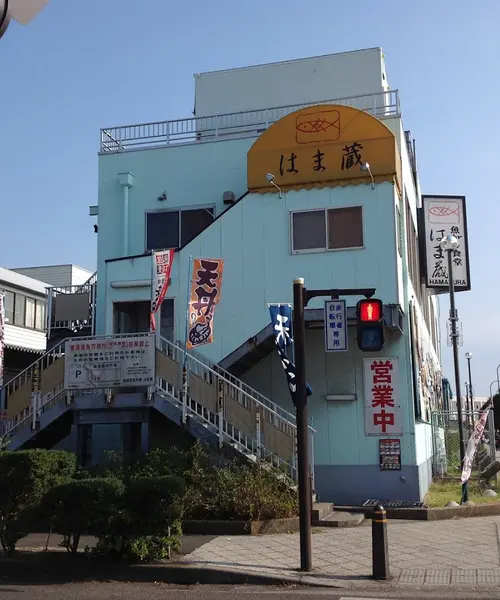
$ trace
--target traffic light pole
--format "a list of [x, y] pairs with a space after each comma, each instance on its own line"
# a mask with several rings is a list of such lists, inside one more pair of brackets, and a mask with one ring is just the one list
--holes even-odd
[[364, 296], [370, 299], [375, 293], [376, 289], [342, 289], [320, 290], [307, 290], [304, 285], [304, 278], [298, 278], [293, 281], [293, 329], [295, 356], [296, 390], [296, 407], [298, 482], [300, 542], [300, 570], [307, 572], [312, 571], [312, 531], [311, 527], [312, 495], [309, 474], [309, 436], [306, 381], [305, 346], [305, 309], [312, 298], [319, 297], [329, 297], [336, 300], [341, 296]]

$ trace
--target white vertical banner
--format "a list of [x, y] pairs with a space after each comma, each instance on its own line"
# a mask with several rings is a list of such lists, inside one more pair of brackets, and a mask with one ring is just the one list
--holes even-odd
[[401, 410], [399, 371], [399, 362], [397, 357], [378, 357], [376, 358], [363, 360], [364, 387], [365, 405], [365, 430], [367, 435], [403, 435], [403, 424]]
[[150, 318], [151, 330], [156, 332], [155, 315], [163, 301], [167, 293], [175, 251], [173, 248], [168, 250], [152, 251], [152, 285], [151, 308]]
[[464, 483], [469, 479], [471, 475], [474, 457], [481, 439], [482, 438], [490, 410], [493, 402], [489, 401], [482, 412], [478, 421], [475, 426], [473, 434], [469, 438], [466, 450], [461, 478], [461, 482]]
[[455, 291], [466, 291], [471, 289], [470, 276], [468, 237], [466, 205], [466, 199], [462, 196], [437, 196], [423, 195], [421, 212], [423, 231], [425, 260], [423, 265], [426, 276], [426, 285], [437, 293], [448, 293], [449, 285], [447, 255], [440, 245], [441, 240], [450, 234], [456, 237], [458, 241], [458, 247], [452, 251], [452, 257]]
[[325, 304], [325, 348], [326, 352], [343, 352], [348, 351], [347, 322], [346, 300], [327, 300]]

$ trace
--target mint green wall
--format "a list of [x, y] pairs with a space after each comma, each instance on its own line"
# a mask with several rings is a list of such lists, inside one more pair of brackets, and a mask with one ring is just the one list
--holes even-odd
[[[232, 208], [175, 256], [168, 296], [175, 297], [176, 323], [176, 336], [181, 336], [184, 330], [188, 280], [189, 256], [221, 258], [225, 260], [221, 299], [215, 314], [215, 342], [199, 349], [215, 362], [219, 361], [261, 330], [269, 321], [267, 303], [292, 301], [292, 279], [303, 276], [308, 288], [336, 288], [376, 287], [378, 296], [387, 304], [397, 302], [398, 293], [395, 262], [396, 240], [394, 217], [394, 187], [389, 183], [377, 185], [373, 191], [370, 185], [365, 185], [293, 191], [284, 194], [281, 201], [277, 194], [250, 194]], [[363, 209], [365, 249], [313, 253], [290, 255], [290, 211], [307, 209], [361, 205]], [[150, 290], [110, 289], [108, 284], [112, 281], [149, 279], [151, 275], [151, 257], [107, 263], [106, 276], [100, 279], [103, 286], [108, 282], [106, 302], [102, 302], [99, 317], [100, 331], [111, 332], [112, 300], [149, 299]], [[323, 306], [322, 300], [311, 302], [310, 307]], [[144, 220], [137, 224], [143, 230]], [[137, 177], [135, 185], [140, 186]], [[351, 298], [353, 305], [357, 299]]]
[[[143, 254], [145, 247], [145, 211], [171, 209], [191, 205], [216, 205], [216, 214], [220, 214], [226, 207], [222, 202], [223, 191], [232, 190], [237, 198], [246, 191], [246, 154], [255, 138], [245, 138], [221, 142], [177, 145], [159, 148], [118, 153], [104, 153], [99, 156], [99, 189], [98, 204], [99, 208], [98, 225], [98, 297], [103, 298], [105, 294], [104, 276], [105, 259], [124, 256], [123, 247], [124, 199], [119, 173], [130, 172], [134, 175], [132, 186], [129, 191], [128, 250], [127, 255]], [[104, 332], [106, 328], [104, 317], [105, 311], [98, 310], [96, 325], [98, 332]], [[168, 200], [161, 202], [157, 199], [164, 191]]]
[[[306, 361], [307, 379], [314, 391], [308, 402], [309, 415], [313, 420], [312, 424], [317, 432], [314, 437], [315, 463], [322, 465], [378, 465], [378, 436], [365, 436], [365, 417], [362, 360], [368, 356], [357, 348], [354, 327], [349, 327], [349, 351], [344, 353], [326, 353], [324, 347], [324, 329], [309, 329], [306, 334]], [[402, 439], [402, 465], [417, 465], [413, 441], [414, 428], [413, 399], [405, 382], [407, 378], [407, 368], [405, 360], [405, 346], [403, 337], [390, 334], [383, 352], [373, 355], [399, 357], [401, 415], [404, 426]], [[290, 412], [294, 412], [283, 369], [276, 352], [272, 352], [242, 377], [248, 384]], [[325, 394], [356, 394], [356, 401], [326, 401]]]

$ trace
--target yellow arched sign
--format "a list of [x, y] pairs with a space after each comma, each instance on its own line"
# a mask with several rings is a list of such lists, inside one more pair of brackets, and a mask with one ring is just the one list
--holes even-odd
[[275, 183], [283, 189], [294, 189], [371, 183], [370, 174], [360, 168], [363, 163], [369, 163], [375, 182], [394, 182], [400, 192], [401, 166], [395, 135], [382, 122], [364, 111], [341, 105], [319, 105], [305, 108], [285, 116], [268, 128], [255, 142], [248, 152], [247, 163], [248, 190], [258, 192], [278, 191], [267, 179], [268, 172], [275, 176]]

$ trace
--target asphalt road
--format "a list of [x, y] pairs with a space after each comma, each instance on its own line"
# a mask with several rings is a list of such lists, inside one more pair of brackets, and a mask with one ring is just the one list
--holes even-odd
[[393, 590], [389, 593], [375, 592], [348, 592], [319, 588], [291, 588], [240, 586], [174, 586], [162, 584], [96, 583], [85, 583], [45, 586], [16, 586], [0, 583], [0, 600], [19, 600], [24, 598], [32, 600], [94, 600], [165, 600], [251, 600], [251, 596], [254, 600], [305, 600], [309, 599], [326, 600], [347, 600], [355, 598], [359, 600], [389, 600], [395, 598], [403, 598], [407, 600], [441, 600], [448, 599], [472, 600], [476, 599], [487, 600], [497, 600], [500, 596], [498, 591], [485, 591], [476, 593], [447, 590], [423, 592]]

